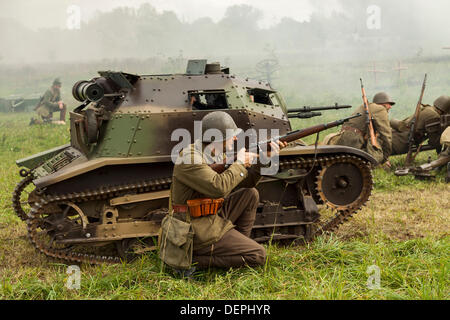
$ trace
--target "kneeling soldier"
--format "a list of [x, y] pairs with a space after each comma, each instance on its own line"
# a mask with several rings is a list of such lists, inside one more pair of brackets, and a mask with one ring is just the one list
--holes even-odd
[[[29, 125], [36, 124], [41, 124], [45, 122], [50, 122], [56, 124], [65, 124], [65, 120], [67, 108], [65, 103], [61, 99], [60, 88], [61, 90], [61, 82], [57, 77], [54, 81], [51, 87], [45, 92], [35, 110], [37, 113], [38, 119], [32, 118]], [[52, 120], [53, 112], [60, 112], [60, 119], [61, 120], [57, 121]]]
[[[206, 115], [202, 121], [202, 130], [214, 129], [219, 130], [224, 138], [213, 141], [209, 139], [202, 141], [198, 140], [193, 144], [182, 150], [174, 167], [173, 176], [170, 193], [169, 214], [178, 220], [189, 222], [193, 230], [193, 253], [192, 262], [201, 268], [212, 266], [219, 267], [259, 266], [265, 264], [266, 252], [264, 247], [249, 238], [256, 216], [259, 199], [258, 191], [254, 188], [261, 178], [259, 165], [251, 165], [258, 155], [248, 152], [244, 149], [239, 150], [236, 161], [220, 174], [213, 170], [209, 165], [214, 162], [212, 158], [223, 158], [225, 150], [232, 150], [237, 135], [243, 130], [238, 128], [230, 115], [224, 112], [218, 111]], [[161, 247], [160, 256], [167, 264], [170, 259], [164, 258], [174, 254], [174, 249], [171, 253], [169, 247]], [[287, 145], [283, 142], [271, 143], [272, 152], [276, 152]], [[164, 226], [161, 242], [164, 240]], [[171, 267], [180, 268], [172, 263]], [[203, 204], [208, 202], [207, 209]], [[175, 258], [171, 261], [180, 261]]]

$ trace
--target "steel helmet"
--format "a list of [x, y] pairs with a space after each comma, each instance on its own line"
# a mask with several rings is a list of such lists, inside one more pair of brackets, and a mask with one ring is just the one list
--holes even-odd
[[395, 105], [396, 103], [392, 101], [391, 97], [388, 94], [384, 92], [378, 92], [373, 98], [373, 103], [380, 104], [378, 105], [387, 104]]
[[[221, 111], [217, 111], [207, 114], [202, 120], [202, 129], [203, 133], [210, 129], [214, 129], [218, 130], [221, 134], [223, 138], [214, 140], [214, 141], [218, 142], [227, 140], [241, 133], [243, 129], [239, 129], [236, 124], [232, 117], [228, 113]], [[207, 136], [203, 137], [203, 142], [212, 142], [211, 138]]]
[[450, 97], [444, 95], [435, 100], [433, 104], [434, 106], [445, 114], [450, 113]]

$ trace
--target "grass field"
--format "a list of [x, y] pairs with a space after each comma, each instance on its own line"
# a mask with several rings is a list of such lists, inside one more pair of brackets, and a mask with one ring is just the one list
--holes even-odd
[[[81, 289], [72, 291], [65, 287], [68, 265], [45, 257], [34, 250], [26, 236], [26, 227], [14, 213], [11, 207], [11, 193], [20, 178], [14, 160], [66, 143], [69, 138], [69, 126], [44, 125], [28, 127], [30, 114], [0, 114], [0, 299], [446, 299], [450, 298], [449, 264], [450, 258], [450, 186], [444, 183], [444, 173], [440, 172], [435, 182], [420, 182], [411, 177], [399, 178], [381, 169], [375, 170], [375, 188], [369, 204], [332, 235], [324, 236], [305, 246], [280, 247], [276, 245], [266, 246], [269, 258], [265, 267], [224, 270], [216, 269], [197, 272], [193, 280], [187, 281], [173, 278], [168, 271], [162, 269], [155, 253], [149, 254], [130, 264], [93, 266], [81, 265]], [[367, 271], [370, 265], [376, 265], [380, 270], [380, 289], [369, 289], [367, 283], [369, 275]], [[402, 157], [392, 159], [394, 167], [402, 165]], [[420, 155], [419, 161], [425, 162], [429, 155], [437, 157], [432, 153]]]

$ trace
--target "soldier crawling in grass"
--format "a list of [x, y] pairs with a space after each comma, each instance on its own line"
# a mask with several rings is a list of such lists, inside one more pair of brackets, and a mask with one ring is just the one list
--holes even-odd
[[[369, 135], [369, 131], [365, 117], [361, 117], [350, 120], [346, 125], [344, 125], [339, 133], [331, 134], [324, 139], [324, 144], [333, 145], [342, 145], [352, 147], [363, 150], [373, 156], [379, 164], [389, 163], [388, 159], [391, 154], [392, 146], [392, 131], [389, 122], [388, 112], [395, 104], [387, 93], [381, 92], [375, 95], [373, 99], [373, 103], [369, 104], [369, 109], [372, 116], [372, 120], [377, 141], [380, 148], [372, 145]], [[364, 105], [361, 105], [354, 114], [360, 113], [364, 114]]]
[[[236, 161], [220, 174], [213, 170], [208, 164], [214, 161], [205, 150], [207, 148], [221, 158], [226, 151], [232, 149], [237, 136], [242, 130], [238, 128], [230, 115], [220, 110], [206, 115], [202, 121], [202, 132], [212, 129], [219, 130], [223, 138], [198, 140], [193, 144], [182, 150], [174, 168], [169, 201], [169, 213], [162, 223], [162, 234], [160, 238], [160, 257], [167, 264], [185, 275], [191, 274], [195, 268], [191, 268], [191, 263], [200, 268], [212, 266], [221, 267], [259, 266], [265, 264], [266, 254], [264, 247], [249, 238], [256, 216], [259, 199], [259, 195], [255, 187], [261, 178], [260, 171], [260, 164], [253, 164], [258, 155], [243, 149], [238, 151]], [[267, 151], [267, 156], [272, 156], [288, 144], [278, 141], [271, 143], [271, 155]]]
[[[61, 86], [61, 82], [58, 78], [53, 81], [52, 86], [46, 91], [35, 108], [35, 110], [37, 113], [37, 118], [31, 118], [30, 125], [37, 124], [47, 123], [60, 124], [65, 125], [65, 120], [67, 108], [65, 103], [62, 101], [60, 92]], [[60, 112], [60, 120], [58, 121], [52, 119], [54, 112]]]

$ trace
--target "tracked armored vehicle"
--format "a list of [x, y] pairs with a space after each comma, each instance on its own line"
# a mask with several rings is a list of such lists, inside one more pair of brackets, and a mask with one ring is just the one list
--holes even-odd
[[[15, 211], [27, 224], [29, 239], [38, 250], [48, 256], [69, 261], [93, 263], [116, 262], [156, 248], [155, 238], [158, 234], [161, 220], [167, 212], [173, 164], [170, 152], [179, 141], [172, 141], [171, 134], [175, 129], [183, 128], [194, 134], [194, 121], [200, 121], [209, 111], [222, 110], [230, 114], [241, 129], [278, 129], [281, 135], [291, 131], [287, 108], [280, 94], [267, 83], [236, 77], [217, 63], [207, 64], [206, 60], [190, 60], [185, 74], [153, 75], [136, 75], [111, 71], [99, 72], [99, 77], [75, 83], [72, 95], [83, 104], [70, 113], [70, 143], [17, 161], [23, 179], [15, 188], [12, 201]], [[367, 154], [352, 148], [337, 146], [307, 146], [297, 143], [280, 152], [280, 169], [276, 175], [264, 177], [258, 187], [261, 200], [251, 237], [260, 243], [271, 240], [292, 241], [309, 241], [319, 234], [333, 230], [361, 208], [369, 198], [372, 188], [371, 167], [376, 161]], [[327, 214], [319, 213], [319, 207], [328, 207]]]

